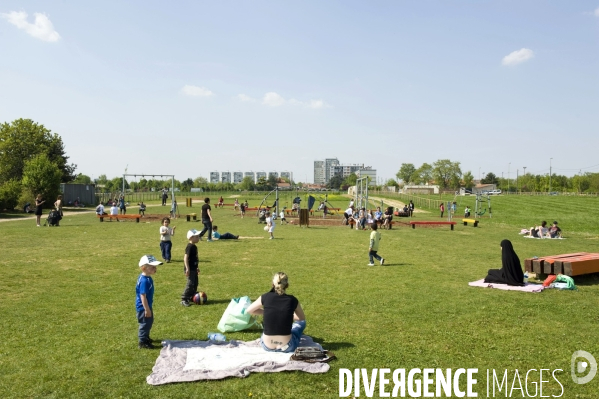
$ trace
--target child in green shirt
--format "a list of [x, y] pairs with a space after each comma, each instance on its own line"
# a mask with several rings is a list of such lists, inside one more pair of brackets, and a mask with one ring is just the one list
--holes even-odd
[[380, 262], [380, 265], [384, 265], [384, 258], [383, 258], [377, 254], [380, 240], [381, 240], [381, 234], [377, 231], [378, 227], [376, 223], [373, 223], [371, 226], [372, 231], [370, 235], [369, 254], [369, 258], [370, 262], [369, 262], [368, 266], [374, 266], [374, 257]]

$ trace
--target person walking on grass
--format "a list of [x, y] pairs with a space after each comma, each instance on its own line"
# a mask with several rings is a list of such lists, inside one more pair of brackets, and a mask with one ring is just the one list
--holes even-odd
[[445, 209], [444, 203], [441, 203], [440, 206], [440, 216], [442, 219]]
[[379, 243], [381, 239], [381, 235], [378, 231], [378, 227], [376, 223], [373, 223], [371, 227], [372, 231], [370, 235], [369, 254], [369, 262], [368, 266], [374, 266], [374, 259], [377, 259], [380, 263], [380, 265], [384, 265], [385, 259], [381, 257], [381, 256], [377, 254], [379, 246]]
[[156, 266], [163, 264], [156, 260], [154, 256], [150, 255], [144, 255], [140, 260], [138, 265], [141, 270], [141, 273], [138, 278], [136, 286], [136, 305], [137, 317], [139, 325], [138, 334], [138, 349], [153, 349], [155, 348], [150, 337], [150, 331], [153, 325], [154, 320], [153, 309], [154, 285], [153, 280], [151, 276], [156, 273]]
[[163, 260], [167, 263], [170, 263], [171, 259], [171, 254], [172, 244], [171, 237], [175, 235], [176, 226], [171, 228], [170, 226], [170, 218], [166, 217], [162, 219], [162, 225], [159, 230], [160, 234], [160, 246]]
[[198, 250], [196, 244], [199, 241], [199, 237], [201, 233], [194, 229], [187, 231], [188, 244], [185, 250], [184, 261], [184, 270], [187, 281], [186, 285], [181, 297], [181, 305], [187, 307], [191, 306], [190, 302], [197, 291], [199, 280], [198, 276], [200, 272], [199, 267], [199, 261]]
[[199, 233], [199, 238], [200, 242], [205, 233], [208, 232], [207, 242], [212, 242], [212, 226], [213, 220], [211, 214], [210, 198], [206, 197], [204, 200], [205, 204], [201, 207], [201, 216], [202, 222], [204, 226], [203, 230]]

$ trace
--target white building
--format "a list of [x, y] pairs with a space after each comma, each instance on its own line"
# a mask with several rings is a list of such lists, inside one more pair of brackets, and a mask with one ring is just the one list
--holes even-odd
[[371, 168], [370, 166], [368, 167], [362, 168], [355, 172], [358, 178], [362, 178], [369, 177], [369, 186], [375, 186], [376, 184], [376, 170]]
[[216, 172], [210, 172], [210, 183], [218, 183], [220, 181], [219, 176], [219, 172], [215, 171]]
[[262, 178], [266, 179], [267, 177], [266, 172], [256, 172], [256, 182]]

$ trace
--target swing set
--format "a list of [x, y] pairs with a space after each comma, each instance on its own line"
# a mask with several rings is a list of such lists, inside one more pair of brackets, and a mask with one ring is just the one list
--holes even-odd
[[123, 197], [125, 194], [125, 181], [127, 176], [133, 177], [137, 184], [137, 178], [138, 176], [142, 178], [149, 177], [151, 176], [153, 180], [157, 177], [161, 178], [161, 179], [166, 177], [171, 179], [171, 206], [170, 217], [174, 218], [180, 216], [180, 215], [176, 199], [175, 198], [175, 194], [174, 179], [175, 175], [160, 175], [138, 174], [132, 174], [125, 173], [123, 176], [122, 187]]
[[[491, 200], [490, 195], [486, 194], [486, 195], [480, 193], [476, 193], [475, 213], [475, 217], [478, 218], [482, 217], [488, 210], [490, 219], [492, 216]], [[485, 196], [486, 198], [486, 205], [485, 202]]]

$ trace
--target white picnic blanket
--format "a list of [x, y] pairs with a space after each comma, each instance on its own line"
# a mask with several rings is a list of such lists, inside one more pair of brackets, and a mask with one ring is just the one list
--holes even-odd
[[[262, 349], [258, 340], [246, 342], [233, 340], [225, 344], [219, 345], [210, 341], [163, 341], [163, 346], [150, 375], [146, 379], [147, 383], [153, 385], [160, 385], [168, 383], [223, 379], [229, 377], [245, 378], [252, 372], [304, 371], [311, 373], [326, 373], [331, 367], [325, 363], [310, 363], [290, 360], [292, 353], [267, 352]], [[303, 335], [299, 346], [313, 346], [322, 349], [321, 345], [314, 342], [311, 337]]]
[[472, 282], [468, 282], [469, 286], [488, 288], [493, 288], [503, 290], [537, 293], [542, 291], [545, 287], [541, 284], [526, 283], [526, 286], [511, 286], [506, 284], [490, 283], [485, 283], [483, 279]]

